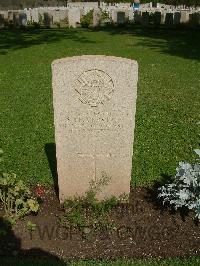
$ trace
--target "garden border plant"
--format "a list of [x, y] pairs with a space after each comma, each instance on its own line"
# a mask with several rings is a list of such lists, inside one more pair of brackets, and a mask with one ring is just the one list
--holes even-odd
[[[1, 203], [2, 201], [5, 214], [5, 218], [9, 223], [14, 224], [19, 219], [32, 212], [37, 213], [39, 209], [39, 204], [37, 200], [33, 196], [29, 188], [25, 185], [23, 181], [21, 180], [16, 179], [16, 175], [12, 173], [4, 173], [1, 169], [0, 174], [0, 201]], [[0, 162], [4, 161], [3, 160], [3, 151], [4, 150], [0, 149]]]
[[[195, 210], [196, 216], [200, 221], [200, 163], [191, 164], [182, 162], [181, 161], [176, 169], [177, 172], [174, 178], [174, 182], [161, 187], [157, 190], [159, 191], [158, 198], [162, 198], [164, 204], [168, 202], [170, 204], [176, 209], [184, 207], [188, 208], [190, 210]], [[200, 149], [194, 150], [200, 159]]]
[[86, 234], [92, 231], [110, 230], [114, 230], [117, 228], [113, 222], [110, 217], [110, 213], [114, 207], [118, 204], [127, 201], [127, 195], [124, 194], [117, 198], [113, 196], [100, 201], [97, 198], [97, 194], [101, 192], [103, 187], [109, 184], [111, 178], [107, 176], [107, 174], [102, 172], [102, 177], [97, 181], [91, 181], [89, 189], [84, 196], [80, 197], [75, 197], [64, 200], [63, 206], [65, 213], [63, 216], [59, 217], [61, 225], [69, 229], [73, 229], [71, 228], [77, 229], [82, 232]]

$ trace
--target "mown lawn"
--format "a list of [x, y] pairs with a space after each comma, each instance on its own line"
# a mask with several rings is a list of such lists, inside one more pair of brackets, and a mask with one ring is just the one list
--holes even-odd
[[200, 259], [198, 258], [193, 257], [193, 258], [184, 259], [182, 260], [178, 259], [156, 260], [153, 259], [149, 260], [127, 260], [105, 261], [99, 261], [95, 260], [91, 261], [85, 261], [69, 262], [59, 261], [43, 260], [33, 259], [35, 260], [27, 259], [20, 260], [16, 259], [3, 259], [1, 265], [5, 266], [9, 266], [13, 265], [18, 266], [67, 266], [94, 266], [92, 265], [99, 266], [181, 266], [199, 266], [200, 264]]
[[5, 153], [3, 166], [5, 170], [15, 172], [19, 177], [31, 183], [54, 184], [47, 156], [52, 158], [54, 137], [52, 95], [51, 80], [51, 62], [55, 59], [70, 56], [89, 54], [103, 54], [124, 57], [137, 60], [139, 64], [139, 78], [135, 137], [132, 178], [133, 185], [146, 185], [169, 175], [173, 175], [179, 161], [193, 161], [196, 157], [193, 152], [193, 148], [198, 148], [200, 128], [199, 122], [200, 90], [200, 31], [155, 29], [145, 30], [137, 28], [133, 29], [106, 29], [98, 31], [80, 29], [68, 30], [42, 30], [16, 31], [0, 30], [0, 37], [0, 128], [1, 145]]

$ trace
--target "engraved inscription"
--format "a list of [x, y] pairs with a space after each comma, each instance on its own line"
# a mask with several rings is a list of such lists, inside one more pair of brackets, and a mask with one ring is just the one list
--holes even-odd
[[[75, 111], [67, 114], [63, 114], [61, 119], [61, 117], [60, 116], [60, 121], [62, 121], [60, 124], [62, 127], [70, 129], [85, 130], [106, 130], [115, 131], [122, 130], [124, 127], [124, 120], [127, 115], [125, 110], [119, 110], [112, 110], [112, 112], [100, 111], [95, 110], [91, 109], [91, 111], [89, 111], [81, 113], [79, 111]], [[120, 112], [120, 117], [119, 115]]]
[[79, 96], [79, 99], [82, 103], [90, 105], [92, 107], [96, 107], [100, 105], [100, 104], [104, 104], [107, 101], [109, 101], [114, 91], [114, 86], [113, 82], [111, 78], [108, 74], [101, 70], [94, 69], [92, 70], [88, 70], [84, 72], [79, 76], [74, 85], [74, 87], [77, 92]]

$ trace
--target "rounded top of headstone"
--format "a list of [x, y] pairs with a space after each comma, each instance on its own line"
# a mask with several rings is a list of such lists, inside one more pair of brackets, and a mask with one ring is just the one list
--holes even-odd
[[97, 61], [95, 60], [108, 61], [120, 61], [127, 64], [135, 66], [138, 66], [138, 64], [136, 60], [134, 60], [126, 58], [112, 56], [100, 55], [83, 55], [81, 56], [76, 56], [63, 58], [54, 60], [52, 63], [52, 68], [55, 65], [61, 64], [69, 62], [84, 60]]

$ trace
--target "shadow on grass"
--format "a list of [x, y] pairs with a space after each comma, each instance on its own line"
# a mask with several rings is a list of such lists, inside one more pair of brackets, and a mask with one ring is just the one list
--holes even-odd
[[[173, 182], [173, 177], [168, 175], [162, 174], [161, 176], [161, 180], [159, 181], [154, 182], [154, 183], [151, 187], [147, 188], [147, 194], [146, 198], [147, 202], [152, 204], [156, 209], [161, 211], [161, 213], [163, 213], [167, 211], [169, 211], [169, 213], [173, 215], [177, 213], [180, 215], [182, 221], [184, 222], [186, 221], [186, 217], [188, 217], [190, 213], [190, 210], [186, 207], [178, 208], [176, 211], [174, 207], [168, 203], [163, 204], [163, 201], [159, 198], [158, 197], [158, 188], [160, 188], [160, 187]], [[194, 223], [198, 226], [199, 225], [199, 221], [196, 219], [194, 219]]]
[[[22, 249], [21, 244], [21, 240], [17, 237], [15, 235], [11, 227], [7, 221], [4, 218], [0, 217], [0, 262], [1, 260], [0, 265], [8, 266], [9, 265], [31, 265], [44, 265], [67, 265], [60, 258], [38, 248], [34, 248], [26, 250]], [[40, 259], [40, 260], [39, 264], [38, 262], [34, 263], [34, 260], [38, 260], [36, 259]], [[31, 260], [26, 264], [27, 259]]]
[[55, 143], [47, 143], [49, 144], [45, 144], [45, 151], [48, 161], [49, 165], [52, 175], [54, 183], [54, 187], [55, 191], [57, 197], [59, 197], [59, 193], [58, 180], [57, 168], [56, 151], [56, 147]]
[[10, 50], [14, 50], [31, 47], [32, 46], [43, 44], [54, 43], [58, 42], [65, 38], [68, 39], [81, 43], [96, 43], [92, 41], [87, 39], [79, 30], [73, 29], [74, 30], [68, 29], [42, 29], [26, 28], [24, 29], [12, 29], [0, 30], [0, 54], [5, 54], [9, 52]]
[[[124, 27], [118, 27], [112, 26], [102, 27], [98, 29], [35, 29], [33, 28], [21, 29], [0, 30], [0, 54], [5, 54], [11, 50], [15, 50], [38, 45], [45, 43], [55, 43], [60, 41], [66, 39], [85, 44], [94, 44], [99, 45], [96, 41], [86, 38], [84, 32], [106, 32], [111, 35], [126, 35], [139, 37], [133, 45], [134, 46], [143, 47], [148, 47], [157, 50], [161, 53], [177, 56], [184, 58], [196, 60], [200, 60], [200, 30], [185, 27], [169, 29], [164, 27], [160, 27], [156, 28], [152, 26], [148, 28], [144, 28], [138, 25], [131, 25]], [[128, 44], [129, 48], [132, 45]]]
[[181, 57], [189, 59], [200, 60], [200, 29], [198, 28], [195, 29], [187, 27], [181, 27], [169, 29], [170, 28], [160, 27], [156, 28], [152, 26], [148, 27], [149, 28], [144, 28], [138, 25], [133, 25], [126, 27], [111, 27], [111, 26], [103, 28], [95, 29], [92, 31], [96, 32], [101, 31], [105, 31], [112, 35], [120, 34], [121, 35], [127, 35], [139, 37], [142, 37], [131, 46], [134, 46], [148, 47], [152, 49], [158, 50], [162, 53]]

